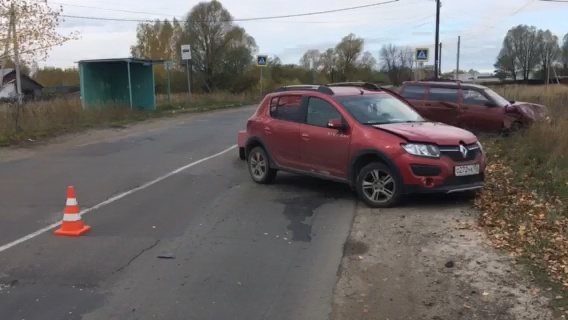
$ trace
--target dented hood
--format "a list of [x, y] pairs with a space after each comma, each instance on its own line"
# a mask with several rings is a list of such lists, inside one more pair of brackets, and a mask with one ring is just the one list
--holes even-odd
[[441, 145], [457, 145], [463, 142], [467, 144], [475, 143], [477, 139], [475, 135], [469, 131], [445, 124], [432, 122], [415, 122], [413, 123], [398, 123], [375, 125], [373, 127], [402, 137], [410, 141], [430, 143]]
[[506, 113], [516, 113], [522, 116], [528, 120], [537, 121], [545, 119], [548, 115], [548, 109], [543, 105], [534, 103], [524, 102], [520, 102], [518, 101], [506, 107]]

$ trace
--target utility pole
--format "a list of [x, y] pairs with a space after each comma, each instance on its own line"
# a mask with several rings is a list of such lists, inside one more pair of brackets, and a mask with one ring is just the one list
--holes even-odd
[[460, 55], [461, 37], [462, 36], [458, 36], [457, 49], [456, 69], [455, 74], [455, 80], [459, 80], [459, 73]]
[[440, 0], [435, 0], [436, 4], [436, 18], [435, 39], [435, 54], [434, 73], [434, 77], [436, 80], [439, 79], [439, 36], [440, 14], [440, 10], [441, 4]]
[[442, 63], [441, 65], [442, 61], [442, 42], [440, 42], [439, 45], [439, 62], [438, 66], [439, 70], [439, 73], [442, 74]]
[[19, 50], [19, 46], [17, 36], [17, 31], [16, 27], [17, 23], [17, 16], [16, 11], [13, 2], [10, 9], [10, 18], [12, 31], [12, 35], [14, 50], [14, 59], [16, 78], [16, 83], [17, 101], [20, 106], [22, 103], [22, 97], [21, 78], [20, 71]]

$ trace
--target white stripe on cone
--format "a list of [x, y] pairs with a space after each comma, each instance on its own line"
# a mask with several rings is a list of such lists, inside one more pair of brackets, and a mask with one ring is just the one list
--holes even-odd
[[77, 198], [67, 198], [66, 203], [67, 206], [74, 206], [78, 205], [78, 203], [76, 199]]
[[77, 221], [81, 220], [80, 214], [64, 214], [63, 219], [63, 221], [74, 222], [72, 221]]

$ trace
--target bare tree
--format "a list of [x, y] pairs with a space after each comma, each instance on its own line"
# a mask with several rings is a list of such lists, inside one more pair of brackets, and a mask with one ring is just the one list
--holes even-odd
[[320, 66], [320, 59], [321, 53], [319, 50], [315, 49], [310, 49], [304, 53], [300, 60], [300, 66], [306, 69], [318, 69]]
[[559, 60], [561, 54], [561, 50], [558, 41], [559, 40], [557, 36], [552, 34], [549, 30], [544, 31], [540, 29], [538, 33], [539, 47], [540, 57], [542, 65], [543, 73], [543, 77], [546, 78], [546, 84], [549, 80], [549, 69], [553, 64]]
[[538, 33], [535, 26], [519, 25], [511, 29], [510, 29], [504, 39], [503, 48], [506, 48], [507, 55], [514, 60], [515, 66], [516, 69], [521, 71], [523, 76], [523, 80], [528, 80], [531, 74], [539, 63], [540, 61], [540, 49]]
[[393, 44], [388, 44], [381, 47], [380, 53], [381, 69], [387, 74], [394, 85], [400, 85], [404, 80], [410, 76], [413, 62], [413, 52], [412, 48], [406, 46], [400, 47]]

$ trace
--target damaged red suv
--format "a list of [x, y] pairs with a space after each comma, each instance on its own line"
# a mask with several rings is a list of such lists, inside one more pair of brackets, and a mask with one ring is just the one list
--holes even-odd
[[251, 179], [260, 184], [271, 183], [275, 178], [278, 170], [307, 175], [349, 184], [361, 200], [371, 207], [389, 207], [398, 204], [404, 194], [430, 192], [450, 193], [475, 191], [483, 187], [486, 159], [481, 145], [475, 135], [468, 131], [456, 127], [424, 120], [403, 98], [394, 92], [368, 83], [340, 83], [321, 86], [304, 85], [283, 87], [266, 95], [253, 115], [247, 120], [246, 129], [237, 133], [240, 158], [247, 159]]
[[533, 103], [509, 101], [491, 89], [481, 85], [466, 83], [459, 81], [441, 80], [439, 81], [409, 81], [404, 83], [400, 91], [401, 96], [408, 100], [421, 115], [429, 120], [436, 121], [466, 129], [475, 133], [508, 133], [528, 126], [534, 122], [547, 119], [547, 108], [542, 105]]

